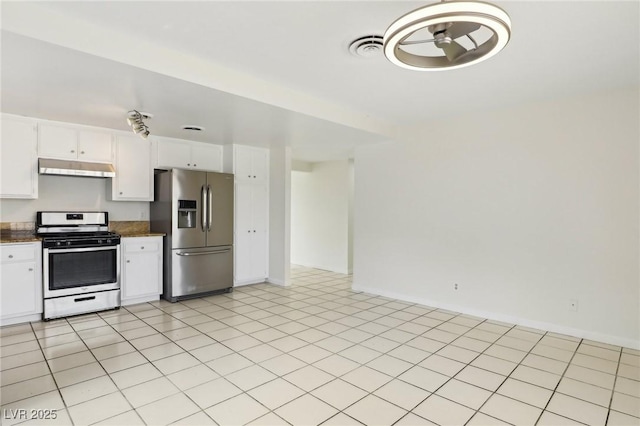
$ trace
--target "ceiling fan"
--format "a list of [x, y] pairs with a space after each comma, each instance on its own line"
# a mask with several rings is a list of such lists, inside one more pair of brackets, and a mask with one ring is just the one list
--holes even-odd
[[[492, 4], [476, 1], [444, 1], [412, 11], [401, 17], [389, 26], [384, 36], [383, 48], [386, 57], [393, 63], [402, 67], [417, 70], [437, 70], [459, 68], [477, 63], [494, 55], [504, 48], [510, 39], [511, 31], [511, 22], [507, 12]], [[438, 49], [436, 55], [431, 54], [428, 49], [415, 49], [415, 45], [425, 45], [430, 44]], [[425, 29], [429, 38], [424, 39]], [[424, 36], [415, 38], [416, 34]]]

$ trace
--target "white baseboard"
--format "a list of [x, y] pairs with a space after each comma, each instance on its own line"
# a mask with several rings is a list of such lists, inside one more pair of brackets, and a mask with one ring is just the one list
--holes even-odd
[[384, 291], [374, 288], [353, 285], [352, 290], [358, 291], [418, 304], [493, 320], [562, 334], [629, 348], [640, 349], [640, 340], [635, 340], [620, 336], [615, 336], [592, 331], [564, 326], [556, 324], [487, 311], [472, 309], [466, 307], [439, 302], [434, 300], [430, 300], [389, 291]]
[[150, 295], [133, 298], [127, 299], [121, 301], [121, 306], [126, 306], [143, 303], [157, 301], [160, 299], [160, 295], [156, 294], [154, 295]]
[[268, 283], [280, 286], [285, 286], [287, 285], [284, 280], [277, 279], [273, 278], [268, 278], [267, 281]]
[[290, 262], [293, 264], [304, 267], [309, 268], [317, 269], [325, 271], [334, 272], [344, 274], [351, 274], [353, 270], [336, 270], [335, 268], [331, 268], [326, 266], [311, 264], [306, 264], [294, 262]]
[[266, 282], [266, 279], [262, 278], [263, 279], [255, 279], [243, 281], [234, 282], [234, 287], [239, 287], [247, 285], [263, 283]]
[[0, 326], [14, 325], [24, 323], [33, 322], [37, 322], [42, 320], [42, 313], [34, 314], [21, 316], [10, 318], [0, 319]]

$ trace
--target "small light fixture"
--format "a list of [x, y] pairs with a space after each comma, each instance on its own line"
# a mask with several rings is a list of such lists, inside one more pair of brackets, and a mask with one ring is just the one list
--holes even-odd
[[[443, 1], [413, 11], [401, 17], [391, 24], [384, 35], [384, 55], [393, 63], [401, 67], [413, 70], [427, 71], [462, 68], [485, 60], [493, 56], [505, 47], [511, 37], [511, 22], [507, 13], [500, 8], [491, 4], [477, 1]], [[414, 45], [432, 43], [445, 55], [433, 56], [415, 49]], [[486, 40], [479, 44], [471, 33], [482, 27], [486, 28], [491, 34]], [[415, 33], [425, 29], [432, 35], [433, 39], [419, 40], [411, 39]], [[465, 37], [474, 45], [468, 49], [454, 40]]]
[[144, 139], [146, 140], [150, 133], [149, 128], [143, 121], [145, 119], [151, 119], [154, 115], [149, 113], [144, 112], [140, 112], [136, 110], [132, 110], [128, 112], [127, 123], [132, 127], [132, 131], [137, 134]]

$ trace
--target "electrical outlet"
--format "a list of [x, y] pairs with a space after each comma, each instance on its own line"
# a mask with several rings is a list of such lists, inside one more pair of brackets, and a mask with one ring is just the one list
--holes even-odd
[[576, 299], [570, 299], [569, 302], [568, 306], [569, 310], [576, 312], [578, 311], [578, 300]]
[[459, 286], [458, 287], [458, 283], [454, 283], [454, 290], [458, 290]]

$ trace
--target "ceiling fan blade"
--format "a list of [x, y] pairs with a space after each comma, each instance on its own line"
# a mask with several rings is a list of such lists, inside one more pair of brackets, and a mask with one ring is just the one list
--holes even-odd
[[480, 28], [481, 24], [476, 23], [472, 22], [454, 22], [447, 30], [447, 32], [452, 39], [455, 39], [466, 35]]
[[446, 56], [449, 61], [454, 61], [459, 57], [468, 52], [463, 46], [453, 40], [451, 43], [442, 47], [443, 50]]
[[424, 43], [433, 42], [436, 40], [434, 39], [429, 39], [425, 40], [421, 40], [409, 41], [404, 41], [398, 44], [402, 46], [407, 45], [421, 44]]
[[485, 53], [482, 52], [477, 49], [472, 49], [458, 56], [456, 59], [463, 60], [464, 62], [468, 62], [484, 56]]

